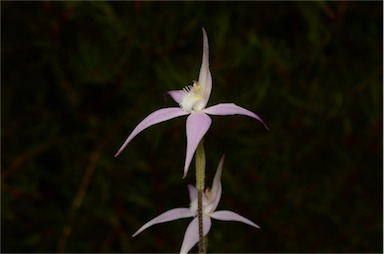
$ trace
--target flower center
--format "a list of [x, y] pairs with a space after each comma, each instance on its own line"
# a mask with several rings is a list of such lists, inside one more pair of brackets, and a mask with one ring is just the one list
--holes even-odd
[[203, 98], [202, 92], [202, 88], [198, 82], [194, 81], [193, 85], [187, 86], [183, 89], [184, 94], [181, 104], [180, 102], [180, 106], [183, 110], [187, 111], [191, 111], [194, 110], [201, 111], [203, 108], [199, 102], [201, 102]]

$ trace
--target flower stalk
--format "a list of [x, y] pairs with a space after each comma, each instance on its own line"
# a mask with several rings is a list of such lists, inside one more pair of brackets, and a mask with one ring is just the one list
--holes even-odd
[[203, 143], [203, 138], [199, 143], [199, 144], [196, 151], [196, 157], [195, 161], [196, 165], [196, 184], [198, 195], [198, 214], [199, 242], [198, 247], [199, 245], [199, 254], [205, 254], [206, 252], [206, 245], [203, 230], [203, 197], [205, 177], [205, 163], [206, 165], [205, 153]]

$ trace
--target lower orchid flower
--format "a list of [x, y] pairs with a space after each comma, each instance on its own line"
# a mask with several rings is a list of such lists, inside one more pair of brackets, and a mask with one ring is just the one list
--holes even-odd
[[116, 158], [125, 148], [132, 139], [143, 130], [151, 126], [180, 116], [189, 115], [186, 122], [187, 144], [183, 178], [185, 177], [194, 154], [200, 141], [210, 127], [212, 120], [208, 115], [233, 115], [237, 114], [251, 117], [259, 121], [268, 129], [266, 125], [260, 117], [254, 113], [233, 103], [222, 103], [206, 108], [207, 103], [209, 99], [212, 87], [212, 79], [209, 67], [209, 50], [207, 34], [204, 28], [202, 28], [203, 34], [203, 56], [198, 81], [194, 81], [193, 85], [188, 86], [181, 90], [173, 90], [166, 93], [172, 97], [174, 101], [178, 103], [180, 107], [172, 107], [160, 109], [150, 114], [139, 123], [128, 137], [115, 155]]
[[[181, 246], [180, 253], [188, 253], [199, 240], [199, 234], [197, 212], [197, 190], [193, 185], [188, 185], [190, 200], [190, 208], [175, 208], [161, 214], [143, 225], [137, 232], [131, 236], [134, 237], [146, 229], [156, 224], [167, 222], [184, 218], [192, 217], [194, 218], [188, 226]], [[222, 156], [213, 181], [212, 189], [207, 188], [204, 193], [203, 198], [203, 233], [205, 237], [211, 228], [211, 218], [224, 221], [238, 221], [252, 226], [259, 229], [260, 227], [248, 219], [236, 213], [227, 210], [215, 211], [220, 200], [222, 192], [221, 179], [222, 168], [224, 161], [224, 156]]]

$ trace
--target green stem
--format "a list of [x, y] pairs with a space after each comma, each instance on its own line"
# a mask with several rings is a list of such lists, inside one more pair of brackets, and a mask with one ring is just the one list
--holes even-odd
[[205, 176], [205, 162], [206, 164], [204, 148], [203, 144], [203, 140], [201, 140], [197, 148], [196, 152], [196, 156], [195, 160], [196, 164], [196, 185], [198, 192], [198, 215], [199, 237], [199, 253], [202, 254], [206, 253], [206, 244], [203, 232], [203, 209], [202, 205], [203, 198], [202, 200], [204, 190]]

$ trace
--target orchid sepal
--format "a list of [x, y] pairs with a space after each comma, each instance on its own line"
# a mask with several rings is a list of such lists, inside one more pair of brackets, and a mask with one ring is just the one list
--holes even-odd
[[134, 137], [145, 129], [153, 125], [175, 118], [185, 115], [189, 114], [188, 113], [176, 107], [172, 107], [168, 108], [164, 108], [157, 110], [153, 112], [141, 121], [135, 128], [125, 141], [121, 147], [115, 155], [116, 158], [125, 148]]
[[218, 211], [211, 213], [210, 217], [214, 219], [225, 221], [235, 221], [244, 223], [259, 229], [261, 228], [259, 226], [248, 219], [238, 214], [231, 211], [223, 210], [219, 211]]
[[269, 129], [265, 122], [256, 114], [249, 110], [237, 105], [233, 103], [220, 103], [205, 109], [204, 112], [210, 115], [217, 115], [221, 116], [234, 115], [243, 115], [248, 116], [257, 120], [262, 123], [267, 130], [269, 130]]
[[205, 108], [209, 100], [212, 88], [212, 78], [211, 73], [209, 67], [209, 47], [207, 34], [204, 28], [202, 28], [203, 36], [203, 52], [201, 68], [200, 69], [198, 82], [202, 89], [203, 108]]
[[192, 217], [193, 215], [190, 210], [191, 209], [185, 208], [176, 208], [165, 212], [156, 217], [145, 224], [131, 236], [134, 237], [139, 234], [146, 229], [156, 224], [163, 223], [170, 221], [171, 221], [184, 218]]
[[212, 121], [210, 117], [203, 113], [195, 113], [188, 116], [186, 124], [187, 142], [186, 156], [185, 163], [183, 178], [185, 177], [188, 171], [191, 161], [199, 143], [208, 130], [210, 126]]

